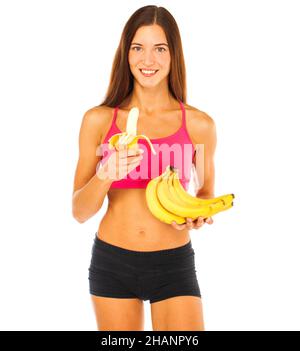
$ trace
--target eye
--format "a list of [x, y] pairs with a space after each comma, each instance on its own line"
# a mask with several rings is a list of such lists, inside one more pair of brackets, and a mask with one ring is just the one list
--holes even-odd
[[159, 51], [159, 52], [163, 52], [167, 50], [163, 47], [158, 47], [158, 49], [163, 49], [163, 51]]
[[[141, 48], [137, 46], [138, 47], [132, 47], [132, 50], [134, 50], [138, 48]], [[138, 50], [137, 49], [137, 51], [138, 51]]]

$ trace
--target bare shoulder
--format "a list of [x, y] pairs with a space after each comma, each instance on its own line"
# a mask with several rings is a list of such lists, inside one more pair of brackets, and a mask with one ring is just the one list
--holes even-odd
[[189, 135], [194, 145], [205, 143], [206, 144], [216, 144], [216, 127], [214, 119], [207, 113], [198, 109], [195, 107], [185, 104], [186, 114], [186, 124]]
[[87, 183], [95, 173], [98, 163], [102, 157], [98, 151], [98, 147], [102, 139], [103, 132], [107, 127], [108, 122], [110, 118], [111, 108], [104, 107], [93, 107], [86, 111], [82, 119], [79, 135], [79, 156], [75, 173], [73, 193]]
[[86, 122], [96, 127], [98, 125], [105, 123], [105, 120], [109, 119], [112, 109], [111, 107], [103, 106], [96, 106], [87, 110], [84, 114], [84, 115], [83, 119], [87, 121]]
[[199, 130], [199, 128], [206, 130], [205, 129], [215, 128], [215, 122], [213, 118], [207, 113], [198, 109], [197, 108], [190, 105], [185, 104], [186, 112], [187, 123], [190, 127], [190, 129], [197, 128], [195, 129]]
[[98, 141], [98, 144], [100, 144], [103, 136], [108, 128], [112, 118], [112, 113], [113, 109], [112, 107], [104, 106], [94, 106], [86, 111], [84, 114], [82, 121], [82, 125], [87, 127], [85, 128], [89, 130], [90, 130], [96, 137]]

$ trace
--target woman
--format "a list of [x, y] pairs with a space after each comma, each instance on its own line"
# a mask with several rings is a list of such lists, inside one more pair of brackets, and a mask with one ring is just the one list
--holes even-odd
[[[156, 149], [162, 144], [171, 146], [175, 144], [191, 146], [192, 152], [183, 155], [185, 167], [194, 168], [196, 183], [203, 185], [196, 189], [196, 195], [202, 198], [214, 198], [214, 168], [213, 159], [216, 143], [216, 134], [214, 120], [205, 113], [185, 103], [186, 95], [185, 67], [179, 30], [173, 16], [164, 7], [146, 6], [137, 10], [126, 23], [114, 60], [108, 92], [102, 104], [87, 111], [83, 117], [79, 139], [79, 158], [75, 174], [73, 198], [73, 215], [81, 224], [99, 211], [107, 194], [108, 207], [95, 235], [89, 272], [90, 292], [99, 330], [144, 330], [143, 301], [150, 300], [153, 330], [204, 330], [202, 303], [194, 262], [194, 251], [190, 242], [189, 229], [199, 229], [204, 223], [201, 217], [193, 221], [189, 218], [185, 224], [166, 224], [154, 217], [148, 209], [145, 196], [145, 189], [150, 179], [129, 177], [138, 169], [143, 170], [155, 164], [150, 162], [151, 150], [145, 139], [139, 139], [138, 150], [123, 148], [111, 151], [103, 162], [104, 146], [108, 150], [107, 146], [110, 136], [125, 130], [128, 113], [132, 107], [138, 107], [140, 113], [136, 133], [148, 136]], [[203, 168], [196, 165], [196, 145], [205, 145]], [[189, 179], [182, 175], [181, 180], [186, 189]], [[167, 164], [160, 164], [159, 175], [165, 170]], [[142, 70], [155, 70], [154, 74], [148, 73]], [[206, 220], [210, 225], [213, 221], [211, 217]], [[161, 160], [162, 154], [156, 154], [157, 159]], [[102, 161], [102, 168], [97, 162]], [[102, 150], [99, 156], [99, 145]]]

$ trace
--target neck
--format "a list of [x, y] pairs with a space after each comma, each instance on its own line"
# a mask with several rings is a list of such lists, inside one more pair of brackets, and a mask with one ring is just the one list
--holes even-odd
[[140, 85], [136, 84], [134, 88], [132, 93], [128, 99], [127, 108], [130, 109], [133, 107], [137, 107], [141, 114], [149, 115], [158, 113], [162, 111], [174, 108], [174, 104], [179, 104], [173, 96], [171, 96], [168, 89], [161, 89], [161, 87], [145, 88]]

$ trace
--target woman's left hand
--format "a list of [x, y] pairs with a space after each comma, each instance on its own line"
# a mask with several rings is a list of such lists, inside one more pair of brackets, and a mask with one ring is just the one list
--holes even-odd
[[199, 217], [194, 220], [194, 221], [190, 218], [186, 218], [186, 223], [182, 224], [177, 224], [174, 220], [171, 224], [175, 229], [182, 230], [186, 228], [189, 229], [199, 229], [204, 223], [211, 224], [213, 223], [213, 221], [212, 217], [208, 217], [204, 219], [203, 217]]

